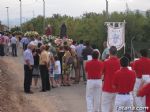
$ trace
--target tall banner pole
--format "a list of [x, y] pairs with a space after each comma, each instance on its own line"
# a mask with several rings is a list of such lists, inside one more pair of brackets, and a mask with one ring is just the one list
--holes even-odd
[[125, 32], [125, 28], [126, 24], [125, 26], [126, 23], [124, 19], [124, 36], [125, 34], [124, 39], [124, 55], [126, 52], [126, 45], [125, 36], [126, 38]]

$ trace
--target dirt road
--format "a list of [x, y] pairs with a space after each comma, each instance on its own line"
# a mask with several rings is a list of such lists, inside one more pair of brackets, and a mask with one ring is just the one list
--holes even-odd
[[[23, 69], [22, 58], [20, 57], [5, 57], [1, 58], [0, 56], [0, 65], [4, 65], [0, 67], [0, 70], [2, 67], [3, 71], [3, 72], [7, 72], [5, 74], [3, 73], [5, 77], [6, 78], [1, 77], [0, 82], [3, 78], [3, 84], [0, 83], [2, 86], [4, 90], [1, 92], [0, 92], [0, 98], [4, 100], [7, 99], [6, 103], [3, 104], [2, 105], [0, 101], [0, 112], [86, 112], [85, 92], [85, 86], [82, 82], [78, 85], [73, 85], [70, 87], [63, 87], [52, 89], [51, 91], [43, 93], [41, 92], [39, 92], [41, 88], [40, 87], [40, 80], [39, 83], [39, 88], [36, 88], [32, 87], [32, 89], [34, 92], [34, 94], [30, 95], [24, 94], [23, 89]], [[7, 111], [1, 107], [8, 108]], [[1, 85], [0, 87], [0, 91], [1, 91]], [[2, 96], [1, 94], [2, 92], [3, 94]], [[8, 104], [8, 105], [5, 104], [9, 103]]]

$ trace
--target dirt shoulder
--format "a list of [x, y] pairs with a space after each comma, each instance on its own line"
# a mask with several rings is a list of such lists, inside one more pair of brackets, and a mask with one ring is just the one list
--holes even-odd
[[0, 60], [0, 112], [28, 112], [26, 111], [31, 112], [41, 112], [39, 111], [33, 106], [29, 104], [28, 100], [26, 100], [26, 99], [19, 91], [17, 85], [16, 87], [17, 83], [16, 80], [14, 80], [13, 73], [10, 72], [8, 68], [8, 64], [6, 63], [2, 60]]
[[86, 112], [85, 91], [85, 85], [82, 83], [68, 87], [63, 87], [52, 89], [51, 91], [43, 93], [44, 92], [39, 92], [41, 89], [41, 81], [40, 79], [38, 84], [39, 86], [38, 88], [34, 88], [34, 86], [31, 87], [31, 90], [35, 93], [31, 95], [23, 93], [23, 86], [24, 74], [22, 57], [3, 57], [5, 58], [0, 58], [0, 69], [2, 69], [2, 75], [0, 75], [0, 112]]
[[10, 78], [7, 73], [5, 67], [1, 65], [3, 65], [5, 64], [1, 62], [0, 67], [0, 112], [10, 112], [14, 111], [19, 112], [15, 105], [14, 104], [11, 98], [11, 94], [10, 91], [12, 90]]

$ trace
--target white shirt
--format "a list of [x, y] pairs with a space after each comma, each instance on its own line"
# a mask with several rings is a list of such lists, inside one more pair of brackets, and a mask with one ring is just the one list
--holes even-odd
[[17, 44], [17, 40], [16, 37], [12, 37], [11, 40], [11, 44]]
[[43, 44], [42, 40], [38, 40], [38, 44], [39, 43]]
[[55, 63], [54, 74], [61, 74], [61, 65], [59, 60], [55, 61]]
[[82, 52], [85, 47], [83, 44], [79, 44], [76, 48], [77, 56], [79, 57], [83, 57], [82, 54]]
[[34, 43], [37, 47], [38, 43], [38, 40], [36, 39], [35, 38]]
[[27, 37], [23, 37], [21, 41], [21, 43], [28, 44], [29, 43], [29, 39]]
[[70, 48], [74, 50], [76, 49], [76, 46], [75, 45], [71, 45]]

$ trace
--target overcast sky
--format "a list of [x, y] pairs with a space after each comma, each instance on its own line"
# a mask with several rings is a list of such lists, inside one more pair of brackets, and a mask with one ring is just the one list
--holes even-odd
[[[86, 12], [94, 12], [98, 13], [103, 11], [104, 9], [105, 11], [105, 0], [45, 0], [46, 4], [46, 16], [51, 16], [58, 13], [64, 15], [64, 14], [76, 17], [81, 15]], [[115, 11], [124, 11], [126, 8], [126, 3], [128, 3], [129, 8], [132, 10], [139, 9], [144, 11], [148, 9], [150, 9], [150, 0], [108, 0], [109, 2], [109, 10], [110, 12]], [[43, 0], [22, 0], [23, 16], [23, 21], [27, 20], [29, 18], [35, 17], [43, 14]], [[19, 0], [0, 0], [0, 19], [3, 23], [7, 20], [7, 16], [6, 9], [5, 7], [9, 7], [10, 24], [14, 24], [10, 21], [14, 19], [19, 19]]]

